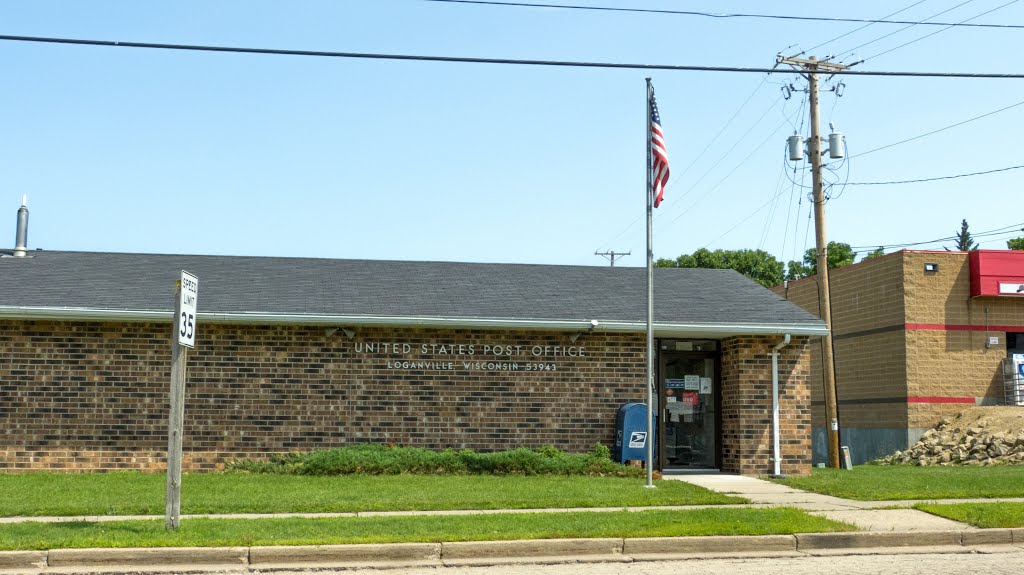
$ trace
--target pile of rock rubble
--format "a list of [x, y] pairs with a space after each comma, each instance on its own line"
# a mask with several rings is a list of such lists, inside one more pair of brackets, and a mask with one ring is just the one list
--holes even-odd
[[875, 462], [880, 464], [943, 465], [1024, 465], [1024, 407], [973, 407], [955, 416], [946, 417], [934, 428], [927, 431], [915, 445], [905, 451], [898, 451]]

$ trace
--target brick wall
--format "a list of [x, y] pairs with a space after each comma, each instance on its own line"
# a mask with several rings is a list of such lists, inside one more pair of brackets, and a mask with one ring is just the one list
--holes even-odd
[[[1001, 360], [1006, 357], [1006, 332], [999, 329], [986, 330], [986, 326], [1020, 326], [1020, 331], [1024, 331], [1024, 300], [1008, 297], [970, 298], [970, 270], [968, 254], [959, 252], [907, 252], [905, 259], [907, 313], [906, 322], [911, 325], [907, 332], [908, 394], [920, 402], [909, 405], [909, 426], [916, 428], [932, 427], [944, 416], [957, 413], [975, 403], [990, 404], [1002, 400]], [[938, 271], [924, 272], [924, 263], [938, 263]], [[971, 403], [940, 403], [944, 399], [955, 399]], [[998, 337], [998, 344], [987, 345], [988, 337]]]
[[[903, 428], [907, 425], [906, 395], [906, 349], [903, 330], [905, 305], [902, 288], [903, 251], [832, 270], [829, 275], [831, 296], [837, 396], [842, 427], [867, 428]], [[813, 424], [818, 427], [825, 427], [823, 381], [822, 377], [820, 343], [813, 343], [811, 349], [810, 383]], [[811, 313], [819, 316], [817, 275], [788, 283], [788, 290], [780, 286], [774, 290]]]
[[[644, 398], [644, 335], [591, 333], [578, 340], [587, 357], [530, 356], [532, 346], [571, 346], [566, 333], [479, 330], [359, 329], [355, 340], [314, 327], [205, 325], [195, 351], [189, 354], [184, 449], [185, 469], [209, 469], [221, 466], [226, 458], [269, 456], [276, 452], [334, 447], [356, 442], [388, 442], [434, 448], [459, 447], [488, 450], [551, 445], [574, 452], [587, 451], [596, 442], [613, 444], [615, 412], [622, 403]], [[1, 322], [0, 327], [0, 469], [159, 469], [165, 457], [170, 354], [168, 326], [134, 323]], [[475, 344], [474, 362], [519, 363], [521, 371], [465, 370], [460, 355], [418, 352], [421, 344]], [[413, 353], [356, 352], [356, 342], [409, 343]], [[454, 370], [387, 368], [387, 361], [454, 362]], [[525, 354], [509, 358], [483, 354], [482, 346], [521, 346]], [[524, 359], [555, 365], [556, 371], [526, 372]]]
[[[470, 448], [484, 451], [551, 445], [573, 452], [588, 451], [595, 442], [613, 444], [615, 414], [622, 403], [644, 400], [644, 334], [587, 333], [574, 345], [586, 348], [582, 358], [565, 333], [494, 330], [450, 330], [358, 328], [352, 341], [339, 332], [328, 336], [324, 328], [283, 326], [232, 326], [203, 324], [195, 351], [189, 351], [183, 467], [192, 470], [216, 469], [230, 458], [267, 457], [274, 453], [335, 447], [358, 442], [391, 443], [432, 448]], [[164, 467], [170, 369], [169, 326], [147, 323], [105, 323], [0, 321], [0, 470], [56, 469], [65, 470], [137, 469], [156, 470]], [[723, 341], [723, 446], [726, 472], [770, 473], [771, 377], [769, 351], [776, 338], [733, 338]], [[809, 470], [809, 394], [806, 387], [808, 339], [797, 337], [782, 355], [784, 471], [793, 475]]]
[[[773, 472], [772, 451], [772, 393], [771, 350], [782, 338], [777, 337], [730, 337], [722, 342], [722, 463], [723, 471], [745, 474], [767, 474]], [[781, 472], [788, 475], [802, 475], [810, 472], [811, 454], [811, 430], [810, 393], [807, 382], [811, 343], [807, 337], [794, 337], [789, 345], [780, 351], [779, 365], [780, 417], [780, 444], [782, 456]]]

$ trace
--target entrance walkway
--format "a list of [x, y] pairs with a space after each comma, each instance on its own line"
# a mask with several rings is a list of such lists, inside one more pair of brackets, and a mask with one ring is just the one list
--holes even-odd
[[[968, 530], [977, 529], [969, 525], [935, 516], [909, 507], [923, 501], [859, 501], [808, 492], [752, 477], [716, 474], [703, 475], [665, 475], [664, 479], [684, 481], [716, 492], [744, 497], [756, 504], [803, 509], [811, 514], [849, 523], [867, 531], [919, 531]], [[960, 503], [968, 501], [998, 502], [1007, 501], [1024, 501], [1019, 499], [990, 499], [943, 501], [936, 502]], [[907, 507], [902, 509], [890, 509], [895, 506]]]

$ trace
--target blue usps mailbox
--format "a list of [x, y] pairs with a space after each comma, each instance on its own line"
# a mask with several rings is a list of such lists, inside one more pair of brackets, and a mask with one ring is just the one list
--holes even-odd
[[647, 409], [645, 403], [627, 403], [618, 409], [616, 421], [616, 436], [615, 447], [613, 451], [613, 459], [621, 463], [631, 460], [646, 460], [647, 441], [654, 440], [647, 431]]

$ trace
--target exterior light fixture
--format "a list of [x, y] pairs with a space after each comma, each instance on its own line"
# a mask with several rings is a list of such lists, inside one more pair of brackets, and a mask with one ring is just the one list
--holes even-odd
[[354, 330], [347, 328], [328, 328], [325, 332], [325, 336], [329, 337], [340, 331], [349, 339], [354, 339], [356, 334]]
[[925, 263], [924, 266], [924, 271], [927, 272], [937, 272], [939, 267], [937, 263]]
[[599, 321], [595, 319], [590, 321], [590, 327], [585, 331], [578, 332], [570, 336], [569, 337], [570, 342], [574, 344], [578, 341], [579, 338], [585, 334], [592, 332], [599, 326]]

